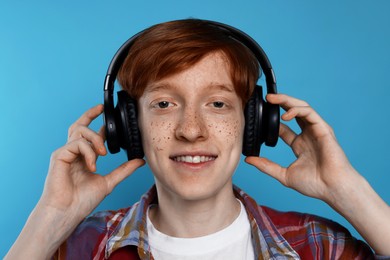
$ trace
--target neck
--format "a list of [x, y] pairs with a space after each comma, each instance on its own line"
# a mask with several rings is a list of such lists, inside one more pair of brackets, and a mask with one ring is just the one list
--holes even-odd
[[199, 237], [214, 233], [230, 225], [238, 216], [240, 212], [240, 205], [234, 195], [232, 186], [224, 188], [212, 196], [206, 198], [193, 200], [183, 199], [164, 191], [157, 185], [158, 201], [158, 206], [150, 208], [149, 217], [156, 229], [165, 234], [176, 237], [186, 238]]

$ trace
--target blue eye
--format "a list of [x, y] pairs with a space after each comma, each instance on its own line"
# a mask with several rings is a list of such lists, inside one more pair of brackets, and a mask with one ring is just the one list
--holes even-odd
[[224, 102], [218, 101], [214, 102], [213, 101], [213, 106], [217, 108], [223, 108], [225, 106]]

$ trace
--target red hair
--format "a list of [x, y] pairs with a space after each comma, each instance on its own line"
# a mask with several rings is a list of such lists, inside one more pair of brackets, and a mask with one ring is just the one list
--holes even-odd
[[229, 63], [231, 78], [237, 94], [245, 104], [252, 92], [260, 74], [260, 66], [256, 58], [250, 50], [241, 43], [231, 37], [223, 30], [205, 21], [194, 19], [186, 19], [158, 24], [147, 29], [137, 38], [130, 50], [121, 68], [118, 73], [118, 80], [123, 89], [127, 91], [129, 95], [137, 100], [143, 93], [147, 85], [153, 82], [183, 71], [194, 65], [208, 54], [215, 52], [219, 52], [223, 53]]

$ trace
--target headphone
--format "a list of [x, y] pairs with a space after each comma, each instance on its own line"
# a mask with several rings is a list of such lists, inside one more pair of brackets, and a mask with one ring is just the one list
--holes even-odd
[[[110, 153], [116, 153], [120, 151], [120, 148], [124, 149], [127, 153], [128, 160], [145, 157], [142, 146], [141, 134], [138, 127], [137, 110], [137, 102], [132, 98], [123, 90], [117, 92], [117, 104], [114, 108], [114, 101], [113, 96], [115, 79], [119, 70], [127, 55], [130, 48], [137, 39], [144, 31], [141, 31], [130, 38], [121, 46], [114, 56], [108, 68], [104, 83], [104, 124], [106, 133], [107, 145]], [[278, 105], [270, 104], [263, 99], [263, 94], [262, 87], [257, 85], [254, 90], [244, 109], [245, 123], [242, 152], [246, 156], [258, 156], [260, 152], [260, 147], [264, 143], [268, 146], [275, 146], [278, 140], [280, 121], [280, 109]], [[273, 70], [268, 58], [263, 50], [255, 40], [245, 33], [231, 26], [222, 23], [211, 21], [206, 22], [228, 33], [230, 37], [240, 42], [252, 51], [258, 61], [265, 76], [267, 93], [277, 94], [276, 79]]]

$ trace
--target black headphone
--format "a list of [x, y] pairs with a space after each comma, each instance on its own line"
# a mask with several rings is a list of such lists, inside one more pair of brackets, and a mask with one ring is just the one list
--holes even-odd
[[[139, 158], [143, 158], [144, 154], [142, 146], [141, 134], [138, 127], [137, 110], [137, 105], [136, 100], [132, 99], [124, 90], [118, 91], [117, 104], [115, 108], [113, 96], [115, 79], [119, 70], [127, 55], [130, 48], [136, 40], [144, 31], [141, 31], [126, 41], [116, 53], [111, 62], [107, 71], [104, 84], [104, 122], [108, 149], [112, 153], [117, 153], [121, 148], [127, 151], [128, 160]], [[270, 104], [263, 99], [263, 92], [261, 86], [256, 86], [250, 98], [245, 107], [244, 113], [245, 117], [245, 126], [242, 153], [246, 156], [259, 156], [261, 144], [264, 143], [268, 146], [275, 146], [278, 139], [280, 120], [280, 110], [278, 105]], [[251, 50], [257, 59], [265, 76], [267, 93], [277, 93], [276, 81], [272, 67], [264, 51], [255, 40], [245, 33], [231, 26], [217, 22], [211, 21], [206, 21], [211, 25], [227, 32], [229, 36], [241, 43]]]

